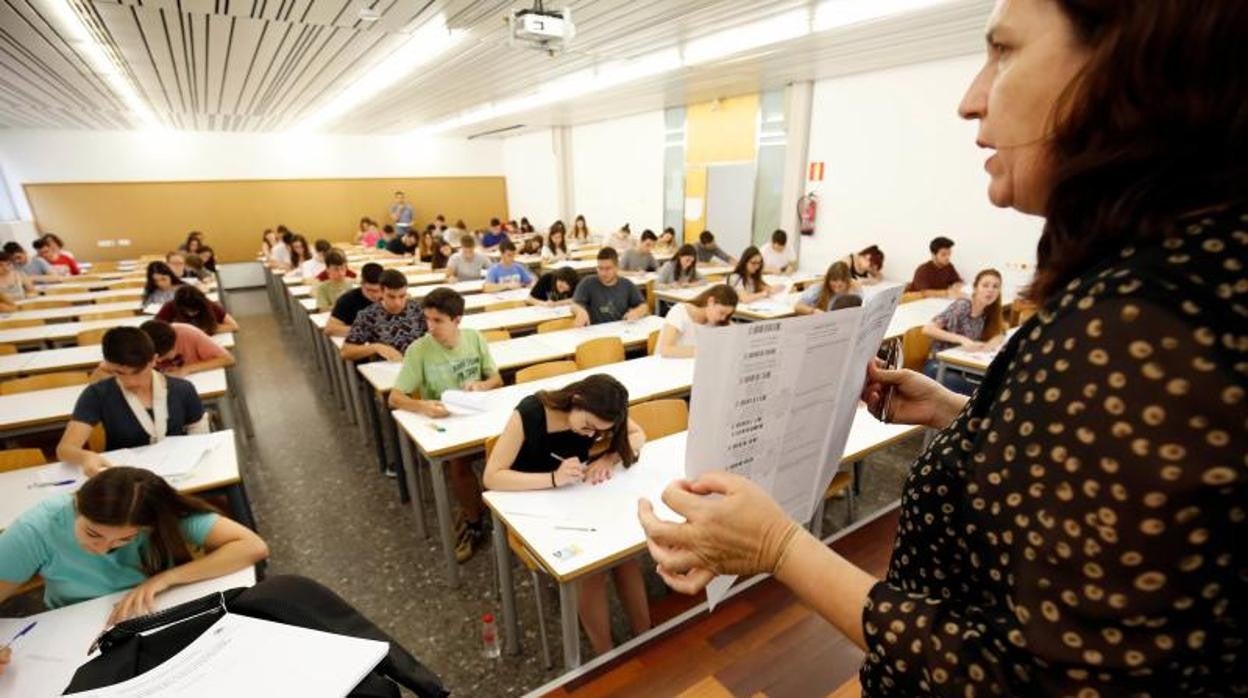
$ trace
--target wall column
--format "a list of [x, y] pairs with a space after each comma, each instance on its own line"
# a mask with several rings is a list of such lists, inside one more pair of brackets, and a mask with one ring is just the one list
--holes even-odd
[[558, 195], [557, 210], [570, 231], [576, 215], [575, 181], [572, 151], [572, 128], [568, 126], [558, 126], [551, 129], [552, 144], [555, 157], [556, 187]]
[[790, 231], [790, 242], [797, 245], [797, 251], [800, 255], [802, 241], [798, 229], [797, 203], [799, 198], [807, 193], [806, 180], [811, 123], [813, 84], [810, 80], [790, 84], [787, 89], [787, 108], [786, 121], [787, 131], [784, 176], [782, 187], [782, 196], [780, 228]]

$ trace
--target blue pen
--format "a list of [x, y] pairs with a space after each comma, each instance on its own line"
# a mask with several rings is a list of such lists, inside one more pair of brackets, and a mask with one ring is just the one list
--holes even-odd
[[34, 483], [29, 486], [33, 488], [38, 487], [52, 487], [72, 485], [77, 481], [73, 479], [65, 480], [47, 483]]
[[37, 625], [37, 621], [32, 621], [5, 644], [1, 649], [7, 649], [15, 642], [31, 630]]

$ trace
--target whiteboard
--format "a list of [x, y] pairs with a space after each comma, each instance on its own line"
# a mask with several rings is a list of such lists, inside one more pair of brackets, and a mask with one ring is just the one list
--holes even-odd
[[755, 190], [755, 166], [753, 162], [743, 162], [711, 165], [707, 167], [706, 228], [714, 234], [718, 245], [732, 256], [739, 257], [744, 248], [752, 244], [753, 213]]

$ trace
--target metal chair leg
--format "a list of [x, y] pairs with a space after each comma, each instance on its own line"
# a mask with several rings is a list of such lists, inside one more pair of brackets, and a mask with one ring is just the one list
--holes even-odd
[[536, 570], [530, 570], [536, 602], [538, 628], [544, 666], [548, 671], [553, 665], [548, 640], [545, 622], [544, 605], [542, 599], [541, 579]]

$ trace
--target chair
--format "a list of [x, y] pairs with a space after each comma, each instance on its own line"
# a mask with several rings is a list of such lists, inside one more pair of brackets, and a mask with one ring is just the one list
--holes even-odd
[[10, 355], [18, 353], [16, 345], [10, 344], [0, 344], [0, 355]]
[[646, 347], [647, 355], [653, 355], [656, 353], [658, 342], [661, 332], [661, 330], [654, 330], [648, 337]]
[[116, 272], [118, 268], [118, 263], [115, 261], [101, 261], [93, 263], [90, 271], [93, 273]]
[[480, 333], [487, 343], [510, 340], [511, 338], [510, 332], [504, 329], [496, 329], [492, 330], [485, 330]]
[[484, 312], [491, 312], [526, 307], [527, 304], [524, 301], [517, 300], [513, 301], [504, 301], [484, 306]]
[[1017, 299], [1011, 304], [1007, 320], [1011, 322], [1012, 326], [1020, 326], [1033, 316], [1038, 309], [1035, 303], [1027, 300]]
[[688, 423], [688, 406], [683, 399], [660, 399], [643, 402], [630, 407], [628, 416], [641, 427], [648, 441], [686, 430]]
[[89, 313], [78, 316], [81, 322], [134, 317], [134, 311], [110, 311], [101, 313]]
[[69, 386], [84, 385], [89, 382], [89, 373], [80, 371], [66, 371], [40, 374], [23, 378], [11, 379], [0, 383], [0, 395], [8, 395]]
[[617, 337], [601, 337], [584, 342], [577, 346], [575, 357], [575, 361], [579, 369], [583, 370], [607, 364], [625, 361], [625, 352], [622, 340]]
[[574, 318], [562, 318], [546, 321], [541, 323], [536, 326], [536, 333], [540, 334], [559, 331], [567, 329], [571, 329], [574, 325]]
[[[520, 562], [528, 569], [531, 576], [536, 603], [539, 636], [545, 668], [552, 668], [552, 663], [545, 625], [544, 605], [542, 599], [542, 585], [538, 571], [541, 567], [538, 561], [519, 538], [509, 529], [507, 533], [508, 547]], [[485, 458], [487, 462], [499, 437], [490, 437], [484, 444]]]
[[113, 288], [122, 289], [145, 288], [146, 284], [146, 279], [138, 278], [136, 279], [132, 279], [124, 280], [114, 285]]
[[578, 370], [576, 362], [569, 360], [558, 360], [533, 365], [517, 371], [515, 375], [515, 384], [519, 384], [531, 382], [554, 376], [572, 373]]
[[0, 320], [0, 329], [12, 329], [42, 326], [45, 322], [40, 319], [18, 319], [16, 320]]
[[76, 342], [78, 346], [98, 345], [102, 343], [102, 338], [109, 328], [99, 328], [101, 329], [84, 330], [76, 334]]
[[47, 460], [41, 450], [37, 448], [18, 448], [14, 449], [0, 450], [0, 473], [47, 464]]
[[93, 452], [100, 453], [106, 451], [106, 433], [102, 422], [94, 426], [88, 438], [87, 449]]
[[910, 327], [904, 335], [902, 344], [903, 362], [904, 367], [912, 370], [921, 371], [931, 352], [931, 339], [923, 333], [923, 327]]
[[913, 292], [904, 292], [901, 297], [900, 302], [902, 304], [923, 299], [924, 297], [923, 293], [919, 291]]
[[37, 300], [21, 306], [22, 310], [36, 310], [58, 308], [67, 308], [73, 305], [70, 301], [52, 300]]

